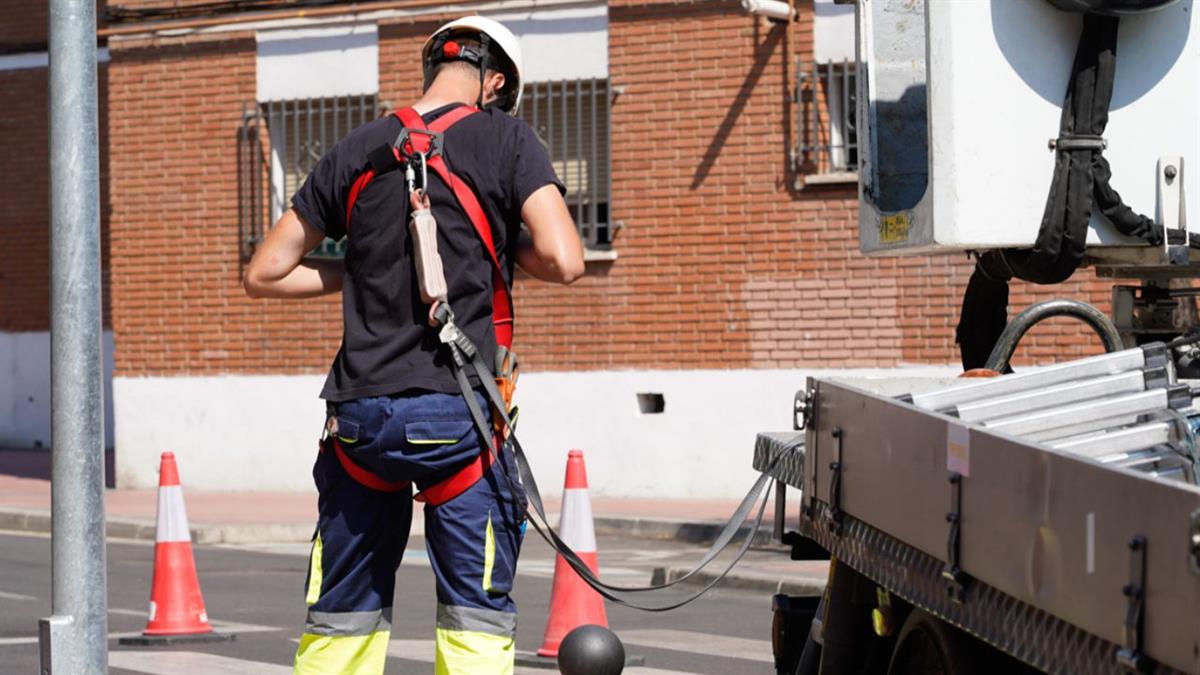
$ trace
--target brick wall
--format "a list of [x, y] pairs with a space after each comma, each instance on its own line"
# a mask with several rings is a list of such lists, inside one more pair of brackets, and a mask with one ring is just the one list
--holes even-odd
[[12, 48], [45, 42], [47, 35], [48, 10], [49, 0], [40, 0], [32, 2], [28, 0], [0, 0], [0, 45]]
[[[49, 191], [48, 71], [45, 67], [0, 71], [0, 101], [7, 102], [0, 120], [0, 182], [7, 187], [0, 191], [0, 230], [5, 236], [4, 246], [0, 246], [0, 332], [45, 331], [49, 329], [49, 280], [50, 266]], [[108, 207], [107, 192], [107, 169], [105, 101], [107, 94], [104, 84], [105, 66], [99, 68], [100, 185], [101, 193], [103, 302], [105, 307], [104, 322], [108, 327], [107, 262], [109, 255], [106, 225]]]
[[[44, 49], [48, 34], [49, 0], [0, 0], [0, 53], [38, 49]], [[103, 21], [101, 17], [106, 0], [96, 0], [98, 21]]]
[[341, 332], [339, 298], [333, 297], [301, 302], [251, 301], [242, 291], [237, 202], [237, 143], [244, 103], [255, 99], [255, 44], [252, 33], [166, 40], [112, 41], [110, 67], [112, 163], [112, 272], [113, 318], [116, 346], [115, 369], [118, 375], [319, 372], [330, 363]]
[[[615, 242], [616, 262], [590, 264], [585, 278], [569, 289], [524, 280], [518, 281], [518, 344], [530, 369], [843, 367], [957, 362], [952, 329], [971, 264], [963, 257], [867, 258], [858, 253], [855, 191], [849, 187], [793, 189], [787, 162], [791, 125], [788, 102], [794, 56], [811, 49], [811, 6], [801, 2], [802, 20], [792, 34], [725, 1], [646, 2], [615, 1], [610, 5], [610, 74], [620, 93], [613, 108], [613, 215], [626, 225]], [[338, 301], [333, 298], [301, 302], [251, 301], [242, 296], [238, 250], [236, 138], [244, 102], [255, 98], [255, 45], [250, 33], [111, 43], [113, 293], [118, 375], [323, 372], [335, 351], [341, 333]], [[446, 17], [386, 21], [380, 28], [381, 97], [396, 106], [411, 102], [419, 90], [418, 49], [428, 33]], [[1025, 350], [1027, 357], [1050, 360], [1093, 352], [1092, 341], [1072, 325], [1040, 327]], [[1013, 310], [1054, 293], [1107, 305], [1108, 286], [1084, 275], [1048, 292], [1014, 284]]]

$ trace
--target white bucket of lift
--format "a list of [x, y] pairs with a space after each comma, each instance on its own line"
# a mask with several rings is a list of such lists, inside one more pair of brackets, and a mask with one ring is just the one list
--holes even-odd
[[[1061, 110], [1082, 25], [1082, 15], [1058, 10], [1046, 0], [859, 0], [856, 11], [859, 70], [858, 105], [860, 164], [860, 246], [866, 253], [901, 254], [1032, 246], [1040, 226], [1056, 159], [1047, 142], [1058, 136]], [[1182, 175], [1184, 200], [1200, 195], [1200, 22], [1195, 0], [1180, 0], [1157, 11], [1120, 18], [1116, 72], [1104, 153], [1113, 169], [1112, 185], [1132, 209], [1163, 222], [1157, 208], [1160, 157], [1182, 157], [1189, 170]], [[1109, 247], [1139, 243], [1119, 235], [1110, 224], [1093, 215], [1088, 244]]]

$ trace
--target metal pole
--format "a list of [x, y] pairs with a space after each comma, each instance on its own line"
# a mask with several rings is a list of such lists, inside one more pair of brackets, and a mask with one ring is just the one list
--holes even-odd
[[101, 327], [100, 246], [96, 33], [96, 3], [92, 0], [51, 0], [49, 6], [49, 76], [51, 263], [52, 504], [52, 617], [38, 622], [43, 673], [100, 674], [107, 673], [107, 626], [104, 512], [104, 450]]

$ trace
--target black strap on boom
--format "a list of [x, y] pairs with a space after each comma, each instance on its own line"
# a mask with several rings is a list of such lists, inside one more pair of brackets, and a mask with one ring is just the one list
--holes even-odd
[[[742, 558], [749, 549], [762, 522], [771, 490], [770, 466], [761, 474], [700, 562], [690, 571], [666, 583], [638, 587], [616, 586], [601, 581], [571, 547], [563, 541], [549, 524], [537, 484], [532, 473], [528, 459], [514, 431], [503, 398], [497, 388], [491, 371], [467, 336], [458, 330], [451, 319], [444, 324], [440, 338], [452, 355], [452, 368], [481, 439], [492, 438], [491, 425], [476, 399], [467, 374], [468, 367], [475, 371], [493, 407], [499, 414], [509, 434], [497, 451], [512, 450], [519, 477], [519, 483], [509, 474], [507, 462], [499, 462], [513, 495], [526, 494], [532, 513], [526, 505], [523, 514], [542, 538], [557, 552], [578, 575], [604, 598], [627, 607], [652, 612], [664, 612], [681, 607], [700, 597], [722, 580]], [[704, 587], [681, 600], [662, 606], [641, 605], [623, 598], [618, 594], [654, 591], [669, 588], [694, 576], [715, 559], [732, 541], [761, 494], [762, 499], [753, 524], [734, 557], [723, 571], [710, 580]]]
[[[1059, 137], [1052, 144], [1057, 156], [1053, 177], [1039, 233], [1032, 249], [1011, 249], [988, 251], [980, 256], [963, 299], [962, 312], [956, 334], [965, 370], [983, 367], [1007, 320], [1008, 282], [1014, 277], [1039, 284], [1054, 284], [1067, 280], [1083, 261], [1089, 222], [1095, 208], [1123, 235], [1139, 238], [1151, 245], [1162, 245], [1165, 227], [1129, 208], [1110, 184], [1111, 167], [1102, 153], [1114, 83], [1119, 17], [1085, 13], [1082, 30], [1061, 115]], [[1174, 230], [1167, 232], [1173, 243], [1183, 244], [1182, 231]], [[1192, 234], [1188, 242], [1192, 248], [1200, 248], [1200, 237]]]

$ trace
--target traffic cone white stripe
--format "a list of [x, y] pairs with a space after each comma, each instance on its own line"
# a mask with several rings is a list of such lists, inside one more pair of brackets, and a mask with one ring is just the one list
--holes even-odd
[[156, 539], [157, 543], [182, 542], [191, 542], [182, 488], [178, 485], [160, 487], [158, 493]]
[[593, 516], [588, 489], [564, 489], [559, 529], [560, 535], [564, 542], [578, 553], [591, 553], [597, 551], [593, 522]]

